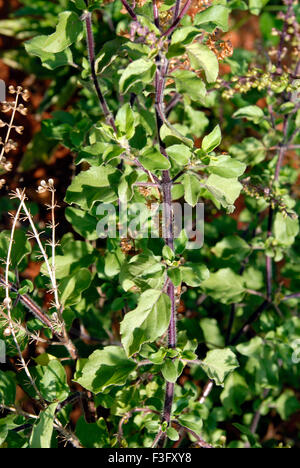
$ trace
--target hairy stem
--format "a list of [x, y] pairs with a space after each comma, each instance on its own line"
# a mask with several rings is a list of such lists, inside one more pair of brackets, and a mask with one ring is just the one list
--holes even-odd
[[134, 11], [127, 1], [125, 0], [121, 0], [123, 5], [127, 11], [134, 21], [137, 21], [137, 17]]
[[93, 34], [92, 29], [92, 16], [90, 12], [86, 12], [83, 16], [84, 21], [85, 21], [88, 52], [89, 59], [91, 70], [92, 77], [95, 89], [102, 109], [105, 117], [108, 124], [111, 125], [115, 132], [117, 131], [116, 128], [113, 116], [111, 114], [108, 107], [104, 96], [101, 90], [98, 80], [96, 72], [95, 63], [95, 43]]
[[8, 142], [10, 137], [11, 129], [12, 131], [14, 121], [18, 106], [19, 98], [21, 91], [17, 91], [13, 109], [12, 112], [12, 113], [8, 127], [4, 143], [3, 144], [0, 155], [0, 165], [4, 157], [6, 145]]
[[[165, 114], [164, 93], [169, 64], [167, 58], [162, 54], [158, 54], [156, 59], [157, 69], [155, 79], [155, 109], [157, 125], [157, 133], [161, 154], [168, 159], [165, 146], [160, 136], [160, 131], [164, 122], [166, 119]], [[170, 172], [171, 171], [167, 170], [163, 172], [161, 187], [164, 207], [164, 236], [166, 244], [174, 251], [174, 221], [172, 203], [172, 186], [173, 184]], [[171, 305], [171, 316], [168, 331], [168, 348], [175, 348], [177, 343], [176, 322], [176, 306], [175, 287], [170, 281], [167, 288], [167, 293], [170, 299]], [[170, 382], [166, 382], [166, 389], [163, 413], [163, 422], [171, 423], [175, 384]], [[161, 430], [156, 439], [156, 443], [158, 447], [162, 448], [166, 441], [166, 434]]]

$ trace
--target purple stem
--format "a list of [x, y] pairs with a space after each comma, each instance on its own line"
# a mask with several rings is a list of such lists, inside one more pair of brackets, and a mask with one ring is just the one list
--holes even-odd
[[175, 106], [176, 106], [178, 102], [180, 102], [182, 98], [180, 94], [175, 94], [170, 101], [166, 107], [165, 113], [167, 117], [168, 117], [171, 112]]
[[152, 1], [153, 7], [154, 23], [157, 28], [160, 29], [159, 10], [158, 12], [157, 0], [154, 0]]
[[[97, 95], [102, 109], [106, 119], [107, 123], [111, 126], [115, 133], [117, 133], [117, 130], [114, 118], [110, 111], [108, 107], [104, 96], [101, 90], [97, 77], [95, 67], [95, 45], [94, 38], [92, 30], [92, 17], [90, 12], [86, 12], [82, 17], [85, 22], [86, 26], [87, 40], [88, 52], [89, 60], [91, 68], [92, 76]], [[149, 176], [149, 173], [143, 166], [137, 158], [135, 158], [135, 164]], [[161, 182], [156, 175], [152, 175], [155, 182], [159, 184]]]
[[283, 301], [290, 300], [288, 299], [300, 298], [300, 293], [296, 293], [288, 295], [283, 298]]
[[[31, 300], [29, 296], [25, 295], [19, 295], [20, 302], [38, 319], [46, 326], [49, 327], [53, 332], [54, 330], [53, 324], [50, 320], [47, 315], [45, 315], [37, 305]], [[18, 288], [14, 285], [12, 283], [8, 283], [9, 290], [15, 293], [18, 293]], [[4, 287], [6, 287], [6, 283], [4, 279], [0, 275], [0, 284]]]
[[134, 21], [137, 21], [137, 17], [131, 6], [130, 6], [126, 0], [121, 0], [123, 5], [127, 11]]
[[177, 27], [180, 22], [188, 10], [191, 4], [192, 0], [187, 0], [185, 4], [180, 12], [172, 24], [162, 35], [162, 37], [166, 36], [170, 36], [174, 31]]
[[[272, 258], [268, 256], [266, 256], [266, 267], [267, 287], [267, 297], [270, 302], [272, 298], [272, 287], [273, 269], [273, 265]], [[272, 226], [273, 222], [274, 212], [273, 208], [270, 205], [269, 209], [268, 224], [267, 238], [271, 237], [272, 233]]]
[[[55, 328], [53, 324], [49, 318], [47, 314], [43, 313], [39, 306], [38, 306], [28, 295], [24, 294], [17, 297], [23, 305], [42, 323], [52, 331], [52, 332], [66, 348], [74, 361], [78, 358], [77, 351], [75, 347], [69, 338], [65, 330], [60, 334]], [[8, 283], [8, 286], [11, 292], [18, 293], [18, 289], [13, 283]], [[4, 279], [0, 275], [0, 285], [6, 288], [6, 283]]]
[[92, 30], [92, 16], [90, 12], [86, 12], [83, 17], [86, 26], [87, 40], [88, 53], [91, 70], [93, 80], [95, 89], [102, 109], [106, 119], [107, 123], [112, 127], [115, 132], [117, 131], [115, 124], [114, 119], [109, 110], [104, 96], [101, 90], [96, 73], [95, 64], [95, 45], [94, 38]]
[[[284, 120], [283, 133], [283, 143], [279, 151], [277, 163], [276, 165], [274, 181], [277, 182], [279, 178], [280, 172], [285, 154], [289, 143], [286, 141], [287, 137], [288, 123], [288, 117], [286, 116]], [[267, 297], [268, 301], [272, 301], [272, 293], [273, 271], [273, 262], [271, 257], [266, 256], [266, 268], [267, 290]], [[269, 208], [267, 238], [270, 238], [272, 235], [272, 228], [274, 216], [274, 210], [271, 205]]]
[[[272, 259], [266, 256], [267, 289], [267, 298], [253, 313], [230, 342], [233, 346], [245, 332], [248, 328], [267, 308], [271, 304], [272, 298]], [[288, 120], [286, 116], [284, 123], [284, 143], [279, 148], [279, 153], [275, 171], [275, 181], [278, 180], [285, 153], [288, 149], [291, 142], [292, 143], [299, 130], [298, 128], [290, 138], [288, 142], [286, 141], [287, 135]], [[284, 45], [287, 28], [284, 28], [281, 37], [277, 59], [277, 66], [280, 74], [281, 70], [282, 53]], [[209, 381], [206, 386], [199, 402], [203, 403], [210, 393], [214, 385], [213, 381]], [[274, 212], [270, 206], [268, 221], [268, 238], [272, 233], [272, 227]], [[273, 127], [275, 128], [275, 115], [272, 106], [269, 106], [269, 110]], [[283, 301], [293, 298], [300, 298], [300, 293], [297, 293], [286, 296]], [[290, 0], [288, 3], [289, 7], [286, 16], [286, 20], [287, 20], [293, 10], [291, 10], [293, 2]], [[296, 67], [296, 73], [298, 73], [300, 68], [300, 60]]]
[[[160, 136], [160, 131], [163, 124], [166, 119], [164, 112], [164, 93], [165, 85], [169, 64], [167, 59], [159, 53], [156, 60], [157, 66], [157, 70], [155, 78], [155, 87], [156, 91], [155, 102], [155, 110], [156, 114], [158, 139], [161, 153], [168, 159], [165, 146]], [[164, 236], [166, 244], [174, 251], [174, 227], [172, 203], [172, 186], [173, 184], [169, 170], [163, 171], [161, 187], [164, 206]], [[168, 348], [175, 348], [177, 343], [176, 322], [176, 307], [175, 288], [171, 281], [168, 283], [167, 293], [171, 302], [171, 316], [168, 331]], [[166, 382], [166, 389], [163, 414], [163, 422], [170, 424], [172, 415], [172, 408], [174, 396], [175, 383]], [[166, 434], [162, 432], [157, 440], [157, 446], [163, 449], [166, 439]]]
[[173, 20], [175, 21], [177, 18], [179, 14], [181, 2], [181, 0], [176, 0], [176, 5], [175, 3], [174, 11]]
[[[281, 33], [279, 46], [277, 56], [277, 72], [281, 73], [282, 71], [282, 67], [283, 49], [285, 45], [286, 41], [285, 41], [289, 24], [287, 23], [289, 22], [285, 21], [283, 27], [282, 33]], [[292, 3], [293, 2], [288, 2], [290, 3], [285, 17], [287, 19], [286, 20], [290, 17], [293, 10]]]

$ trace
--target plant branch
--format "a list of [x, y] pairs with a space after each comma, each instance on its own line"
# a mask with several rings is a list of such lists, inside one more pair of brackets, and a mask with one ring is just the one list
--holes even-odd
[[134, 21], [137, 21], [137, 17], [134, 11], [127, 1], [125, 0], [121, 0], [122, 3], [125, 8], [131, 17]]
[[192, 2], [192, 0], [187, 0], [183, 7], [176, 18], [175, 19], [172, 24], [162, 35], [162, 37], [166, 37], [165, 36], [169, 37], [175, 30], [179, 24], [190, 7]]
[[186, 427], [181, 425], [177, 420], [175, 420], [176, 424], [182, 429], [186, 432], [192, 435], [196, 440], [197, 445], [198, 445], [202, 448], [209, 449], [213, 449], [214, 447], [202, 439], [197, 433], [190, 429]]
[[82, 18], [85, 22], [86, 29], [86, 33], [88, 52], [89, 61], [91, 69], [92, 77], [95, 89], [102, 109], [107, 122], [114, 130], [116, 133], [117, 131], [114, 119], [110, 112], [104, 96], [100, 87], [97, 76], [95, 66], [95, 45], [93, 33], [92, 28], [92, 14], [89, 12], [85, 12]]

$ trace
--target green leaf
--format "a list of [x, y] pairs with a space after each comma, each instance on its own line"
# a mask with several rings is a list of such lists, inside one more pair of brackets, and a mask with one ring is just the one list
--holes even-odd
[[251, 13], [258, 16], [264, 6], [270, 1], [268, 0], [249, 0], [249, 9]]
[[235, 369], [239, 367], [239, 364], [237, 360], [236, 355], [232, 352], [230, 348], [225, 348], [223, 349], [217, 349], [208, 351], [206, 358], [202, 362], [203, 369], [204, 369], [210, 379], [213, 379], [218, 386], [224, 386], [224, 382], [227, 376], [232, 373]]
[[126, 203], [131, 200], [134, 194], [134, 188], [133, 186], [136, 181], [138, 177], [138, 173], [135, 171], [131, 171], [133, 172], [126, 173], [126, 168], [119, 181], [118, 190], [118, 195], [121, 202]]
[[245, 356], [250, 357], [255, 357], [259, 359], [261, 358], [261, 353], [263, 346], [263, 340], [262, 338], [257, 336], [247, 342], [239, 344], [236, 348], [239, 353]]
[[241, 108], [236, 111], [233, 115], [234, 118], [245, 118], [248, 120], [252, 121], [257, 124], [261, 122], [264, 118], [264, 114], [263, 110], [259, 107], [254, 105], [249, 105], [251, 106], [246, 106]]
[[242, 162], [243, 162], [247, 165], [253, 166], [260, 163], [265, 159], [266, 155], [266, 149], [262, 143], [262, 142], [253, 137], [248, 137], [250, 138], [246, 138], [240, 143], [230, 146], [229, 151], [230, 155]]
[[[36, 44], [39, 43], [41, 48], [46, 52], [53, 53], [57, 53], [61, 52], [78, 40], [78, 37], [82, 30], [82, 23], [76, 12], [66, 11], [59, 15], [59, 21], [57, 25], [55, 33], [49, 36], [38, 36], [34, 38]], [[30, 41], [26, 43], [30, 45]]]
[[197, 42], [186, 46], [186, 50], [188, 54], [192, 68], [197, 71], [202, 68], [205, 72], [206, 78], [209, 83], [215, 82], [217, 78], [219, 71], [219, 66], [217, 58], [215, 54], [206, 46]]
[[[24, 231], [17, 229], [14, 234], [13, 246], [11, 252], [11, 262], [10, 266], [15, 269], [21, 262], [31, 251], [31, 246], [28, 240]], [[2, 259], [6, 259], [8, 251], [11, 233], [12, 232], [3, 230], [0, 234], [0, 256]]]
[[121, 326], [122, 343], [128, 356], [138, 352], [142, 344], [148, 342], [153, 342], [164, 334], [168, 327], [171, 315], [171, 306], [169, 297], [161, 291], [151, 289], [144, 292], [140, 297], [138, 305], [136, 309], [126, 314]]
[[0, 447], [4, 443], [8, 435], [8, 432], [9, 430], [7, 426], [4, 422], [3, 417], [2, 420], [0, 424]]
[[237, 179], [233, 178], [232, 179], [221, 177], [215, 174], [209, 176], [206, 182], [206, 187], [208, 190], [221, 204], [224, 207], [232, 206], [236, 200], [239, 196], [242, 189], [242, 185]]
[[96, 394], [102, 392], [107, 388], [111, 386], [121, 386], [125, 384], [129, 376], [136, 367], [135, 362], [127, 357], [123, 349], [118, 346], [108, 346], [101, 350], [97, 350], [90, 355], [86, 363], [81, 371], [81, 376], [75, 380], [81, 385]]
[[164, 156], [154, 147], [150, 148], [148, 148], [143, 151], [139, 157], [139, 160], [144, 167], [148, 170], [150, 171], [161, 170], [166, 170], [170, 169], [171, 165], [169, 160]]
[[131, 139], [134, 136], [136, 123], [135, 120], [134, 113], [129, 103], [127, 103], [121, 107], [118, 111], [115, 121], [117, 128], [119, 131], [121, 135], [125, 135], [127, 139]]
[[295, 394], [293, 390], [289, 389], [286, 389], [280, 396], [276, 401], [276, 407], [277, 411], [282, 419], [282, 420], [287, 421], [288, 421], [290, 417], [300, 409], [300, 403]]
[[78, 421], [76, 425], [76, 429], [75, 433], [84, 448], [110, 448], [110, 439], [107, 427], [104, 418], [100, 417], [96, 423], [90, 423], [86, 422], [84, 416], [81, 416]]
[[91, 167], [88, 171], [83, 171], [76, 176], [67, 190], [65, 201], [70, 204], [75, 203], [83, 209], [88, 210], [91, 208], [96, 201], [101, 201], [106, 203], [110, 203], [114, 201], [118, 198], [117, 194], [111, 186], [110, 177], [118, 171], [114, 168], [109, 166], [104, 167]]
[[57, 359], [56, 357], [52, 355], [47, 353], [42, 353], [44, 354], [41, 354], [35, 358], [34, 357], [34, 361], [38, 364], [42, 366], [46, 366], [48, 365], [50, 361], [54, 360], [58, 360]]
[[57, 407], [57, 403], [52, 403], [47, 409], [42, 412], [34, 426], [32, 432], [30, 439], [30, 448], [51, 448], [51, 440], [53, 432], [53, 427], [55, 412]]
[[149, 60], [143, 58], [138, 60], [131, 62], [123, 72], [121, 76], [119, 84], [121, 93], [125, 95], [128, 91], [137, 93], [141, 92], [143, 86], [152, 82], [156, 68], [153, 62]]
[[115, 39], [105, 42], [96, 57], [95, 66], [96, 71], [97, 75], [101, 75], [104, 71], [116, 58], [120, 56], [122, 49], [122, 45], [126, 44], [127, 42], [126, 38], [118, 36]]
[[173, 361], [172, 359], [168, 358], [167, 358], [164, 363], [161, 369], [162, 374], [165, 380], [172, 383], [176, 383], [177, 380], [183, 371], [184, 365], [179, 359]]
[[78, 303], [81, 299], [81, 293], [87, 289], [90, 285], [92, 280], [92, 276], [90, 272], [87, 268], [81, 268], [80, 270], [71, 276], [65, 278], [61, 281], [59, 286], [60, 298], [61, 301], [64, 306], [70, 306]]
[[105, 258], [105, 267], [104, 269], [105, 275], [112, 278], [113, 277], [120, 273], [123, 264], [125, 259], [125, 255], [123, 253], [120, 248], [118, 248], [113, 251], [107, 252]]
[[200, 326], [203, 332], [206, 344], [209, 349], [218, 347], [222, 348], [225, 344], [225, 340], [220, 331], [219, 325], [216, 319], [207, 317], [200, 320]]
[[210, 160], [210, 164], [207, 168], [208, 172], [227, 178], [235, 178], [239, 177], [244, 173], [246, 169], [246, 165], [243, 163], [230, 157], [230, 156], [225, 155], [223, 156], [218, 156], [217, 160], [213, 159]]
[[[62, 401], [68, 398], [70, 391], [65, 370], [61, 363], [57, 359], [50, 359], [48, 354], [48, 361], [47, 365], [39, 365], [31, 368], [30, 370], [32, 377], [35, 381], [38, 388], [43, 398], [48, 402], [53, 402]], [[23, 370], [19, 375], [21, 386], [26, 384], [28, 378]], [[36, 398], [35, 389], [31, 387], [27, 390], [30, 395]], [[47, 363], [46, 359], [43, 360]]]
[[85, 161], [92, 166], [101, 166], [105, 160], [107, 162], [121, 155], [124, 151], [124, 149], [118, 145], [105, 142], [99, 142], [99, 141], [89, 146], [84, 146], [78, 153], [78, 155], [75, 161], [77, 165]]
[[167, 270], [167, 274], [170, 279], [175, 287], [181, 286], [180, 285], [182, 281], [182, 276], [180, 268], [173, 268]]
[[135, 285], [144, 290], [151, 288], [160, 288], [160, 284], [164, 282], [163, 273], [164, 268], [160, 260], [160, 257], [156, 257], [152, 254], [148, 253], [140, 254], [134, 257], [122, 265], [119, 279], [120, 283], [125, 291], [129, 290]]
[[170, 426], [170, 428], [169, 426], [166, 432], [167, 436], [170, 440], [175, 441], [179, 440], [179, 434], [174, 428]]
[[85, 9], [86, 7], [85, 1], [83, 0], [72, 0], [75, 4], [78, 9]]
[[212, 252], [219, 258], [223, 260], [228, 260], [226, 259], [234, 258], [238, 261], [242, 261], [249, 253], [251, 249], [247, 242], [240, 237], [232, 235], [225, 237], [212, 248]]
[[183, 130], [180, 124], [176, 124], [172, 125], [168, 120], [165, 120], [164, 123], [161, 128], [160, 133], [161, 139], [163, 140], [167, 147], [168, 147], [175, 144], [183, 144], [192, 149], [194, 145], [194, 143], [192, 139], [183, 135], [183, 133], [179, 130]]
[[202, 144], [202, 148], [204, 152], [208, 153], [214, 150], [216, 147], [220, 145], [222, 137], [220, 127], [218, 124], [211, 133], [203, 138]]
[[182, 94], [188, 96], [191, 100], [197, 101], [205, 97], [206, 93], [206, 88], [204, 83], [194, 72], [187, 70], [176, 70], [170, 75], [175, 79], [175, 83], [177, 91]]
[[16, 394], [16, 384], [12, 374], [9, 372], [4, 372], [0, 369], [0, 401], [3, 405], [10, 406], [15, 404]]
[[192, 154], [190, 150], [186, 146], [182, 144], [177, 144], [179, 145], [175, 145], [169, 146], [166, 150], [166, 151], [169, 157], [175, 161], [179, 166], [184, 166], [188, 164], [192, 156]]
[[181, 266], [180, 268], [182, 281], [188, 285], [188, 286], [195, 287], [200, 286], [203, 282], [209, 278], [209, 271], [206, 266], [202, 264], [192, 263], [190, 264], [188, 263], [184, 265], [186, 266]]
[[185, 251], [189, 240], [185, 230], [183, 230], [179, 233], [181, 234], [174, 240], [175, 253], [179, 255], [183, 255], [181, 254]]
[[36, 379], [37, 385], [43, 397], [47, 401], [62, 401], [66, 399], [69, 395], [70, 389], [67, 383], [67, 378], [65, 370], [61, 363], [57, 360], [52, 360], [45, 366], [38, 366], [34, 368], [33, 375], [34, 377], [36, 374]]
[[210, 273], [210, 277], [201, 283], [201, 288], [206, 294], [210, 296], [215, 300], [220, 302], [224, 304], [229, 304], [241, 301], [245, 293], [245, 289], [243, 283], [243, 279], [229, 268], [219, 269], [216, 273]]
[[198, 435], [201, 435], [201, 433], [203, 425], [202, 419], [200, 419], [198, 415], [192, 414], [185, 414], [177, 418], [179, 423], [184, 427], [190, 429]]
[[261, 446], [256, 442], [256, 438], [255, 436], [247, 426], [242, 425], [238, 423], [233, 423], [233, 426], [237, 428], [240, 432], [246, 436], [248, 440], [251, 447], [254, 448], [258, 448]]
[[195, 37], [201, 34], [201, 30], [192, 26], [184, 26], [186, 27], [182, 27], [175, 30], [172, 36], [171, 45], [171, 47], [176, 44], [177, 45], [183, 45], [188, 44], [193, 41]]
[[274, 223], [274, 235], [278, 242], [282, 245], [290, 246], [294, 243], [295, 239], [299, 232], [299, 219], [294, 219], [288, 216], [284, 216], [282, 213], [278, 212], [276, 215]]
[[165, 260], [173, 262], [175, 258], [175, 255], [172, 249], [167, 245], [166, 244], [163, 248], [162, 255], [163, 253], [163, 257]]
[[182, 198], [184, 195], [184, 188], [182, 184], [181, 184], [178, 183], [173, 185], [171, 190], [172, 196], [172, 201], [178, 200]]
[[55, 33], [49, 36], [37, 36], [25, 43], [26, 51], [30, 54], [38, 56], [46, 67], [50, 69], [54, 69], [61, 66], [66, 65], [73, 62], [72, 52], [67, 48], [77, 41], [82, 29], [82, 23], [78, 16], [75, 12], [65, 11], [59, 15], [59, 21]]
[[236, 372], [234, 372], [226, 379], [225, 383], [224, 388], [220, 396], [222, 403], [226, 410], [230, 414], [234, 414], [240, 415], [244, 412], [241, 408], [242, 404], [246, 401], [250, 393], [249, 389], [249, 385], [246, 381], [245, 378]]
[[34, 38], [29, 41], [25, 44], [25, 48], [29, 55], [30, 54], [39, 57], [43, 65], [47, 68], [51, 70], [55, 70], [57, 68], [71, 64], [73, 61], [73, 56], [71, 50], [68, 48], [58, 53], [45, 52], [41, 45], [42, 43], [39, 35], [39, 37]]
[[67, 207], [65, 212], [65, 216], [68, 222], [72, 225], [73, 229], [85, 239], [89, 241], [98, 239], [98, 235], [96, 231], [97, 223], [97, 219], [85, 211], [72, 207]]
[[221, 5], [214, 5], [207, 8], [196, 15], [194, 22], [195, 25], [202, 25], [208, 23], [212, 23], [215, 27], [219, 27], [221, 29], [225, 32], [228, 31], [229, 8]]
[[202, 190], [202, 188], [201, 184], [199, 180], [195, 175], [189, 174], [184, 174], [183, 180], [184, 192], [184, 196], [185, 200], [190, 206], [194, 207], [198, 202], [200, 194]]

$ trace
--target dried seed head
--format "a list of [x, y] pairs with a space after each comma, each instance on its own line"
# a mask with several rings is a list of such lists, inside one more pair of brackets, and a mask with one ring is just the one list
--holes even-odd
[[27, 102], [29, 99], [30, 95], [28, 90], [26, 89], [25, 89], [22, 94], [22, 97], [25, 102]]
[[4, 166], [3, 166], [6, 171], [8, 172], [12, 170], [12, 166], [13, 167], [11, 162], [5, 162]]
[[37, 191], [39, 192], [37, 193], [44, 193], [48, 191], [54, 191], [54, 181], [53, 179], [49, 179], [47, 182], [44, 180], [41, 181]]
[[3, 305], [4, 305], [6, 309], [10, 309], [11, 308], [11, 304], [12, 302], [10, 298], [8, 297], [9, 298], [5, 298], [3, 301]]
[[24, 105], [23, 104], [19, 104], [18, 108], [17, 106], [17, 111], [22, 115], [27, 115], [28, 109], [24, 107]]
[[4, 146], [5, 153], [7, 153], [12, 150], [16, 150], [18, 145], [17, 145], [16, 141], [15, 143], [12, 139], [9, 139], [7, 143]]
[[11, 331], [10, 327], [8, 327], [3, 331], [3, 335], [6, 337], [9, 337], [11, 335]]
[[151, 193], [151, 190], [149, 188], [145, 187], [139, 187], [139, 190], [140, 194], [144, 196], [144, 197], [148, 197]]
[[9, 112], [11, 110], [12, 106], [13, 105], [9, 102], [3, 102], [2, 105], [2, 112], [5, 113]]
[[121, 239], [120, 245], [121, 249], [124, 254], [129, 253], [133, 248], [132, 242], [130, 238], [123, 238], [125, 239]]
[[24, 130], [24, 127], [22, 126], [16, 126], [15, 129], [18, 134], [22, 135]]

